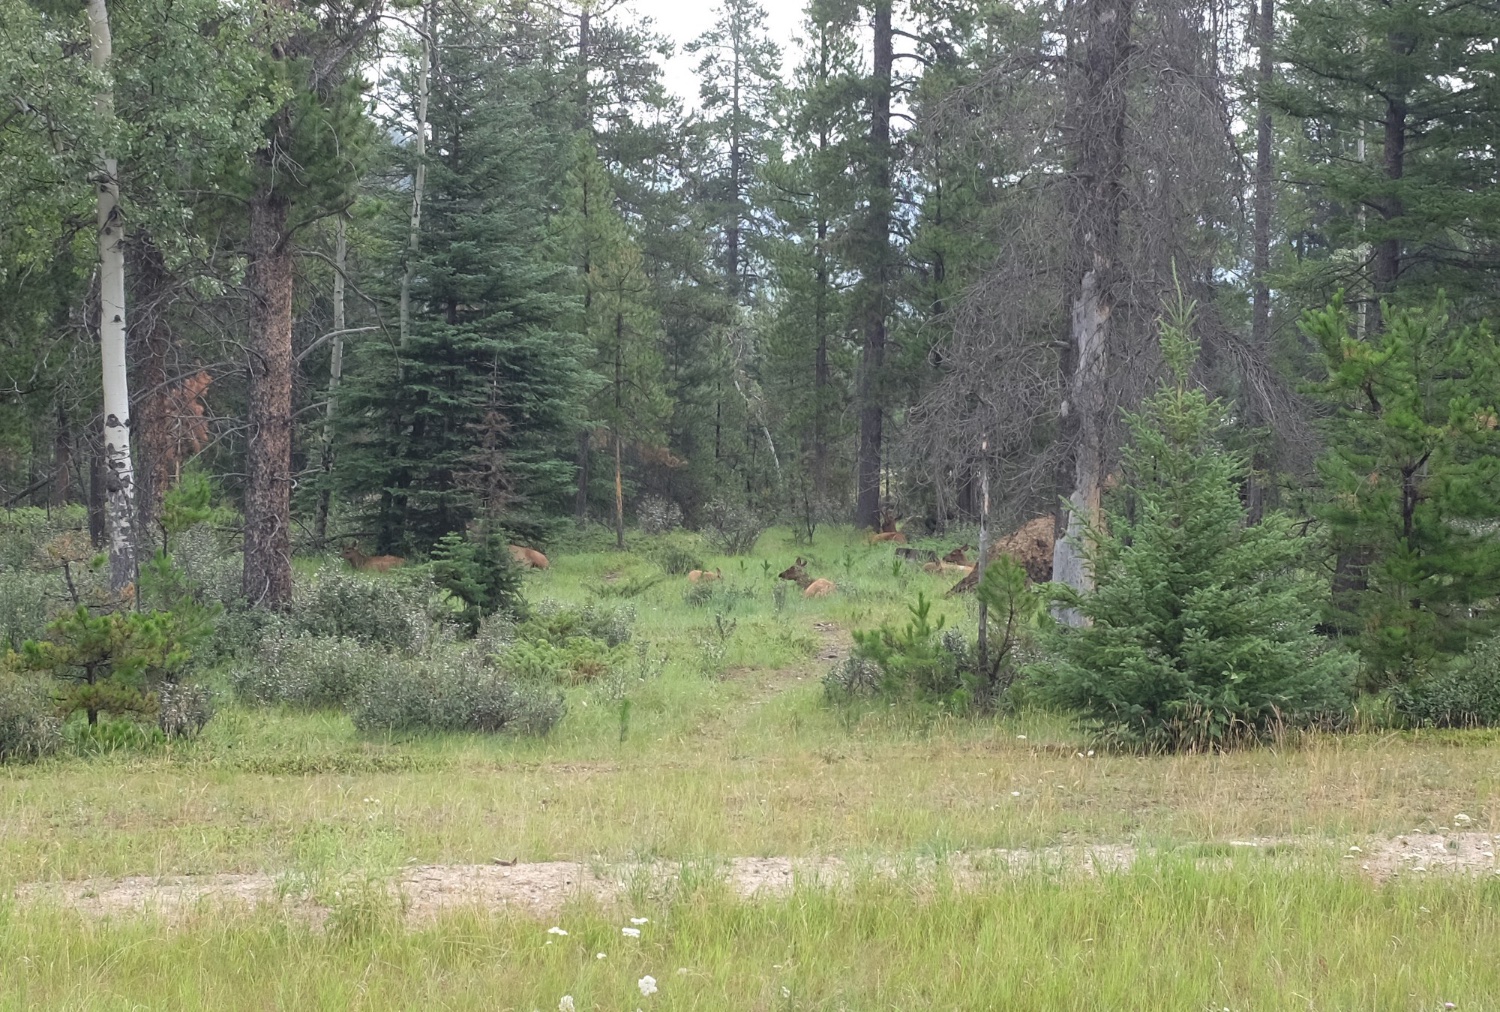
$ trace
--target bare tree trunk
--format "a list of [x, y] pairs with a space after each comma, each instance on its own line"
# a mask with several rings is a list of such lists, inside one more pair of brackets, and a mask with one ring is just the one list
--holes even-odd
[[[1267, 96], [1273, 82], [1274, 68], [1273, 60], [1275, 0], [1259, 0], [1257, 41], [1259, 49], [1258, 84], [1257, 158], [1255, 179], [1252, 269], [1254, 274], [1251, 340], [1252, 353], [1269, 362], [1270, 356], [1271, 295], [1269, 286], [1271, 225], [1273, 210], [1273, 125], [1271, 107]], [[1267, 475], [1272, 460], [1258, 439], [1246, 485], [1246, 503], [1249, 523], [1259, 523], [1264, 514], [1268, 490]], [[1258, 401], [1247, 397], [1246, 408], [1252, 425], [1259, 426], [1266, 422], [1260, 415]]]
[[613, 433], [614, 465], [615, 518], [617, 549], [623, 551], [625, 546], [624, 535], [625, 526], [624, 521], [621, 437], [617, 428]]
[[329, 383], [323, 435], [321, 466], [323, 483], [319, 493], [314, 530], [315, 540], [320, 546], [326, 544], [328, 522], [331, 503], [331, 474], [334, 461], [334, 427], [337, 411], [337, 395], [342, 373], [343, 355], [343, 333], [345, 329], [345, 276], [347, 256], [346, 218], [340, 214], [336, 224], [335, 255], [332, 300], [332, 340]]
[[859, 434], [855, 526], [879, 529], [884, 407], [882, 378], [886, 338], [886, 292], [890, 256], [891, 172], [890, 127], [893, 53], [892, 0], [873, 0], [872, 9], [874, 23], [869, 142], [870, 178], [870, 206], [866, 229], [866, 262], [862, 281], [864, 338], [859, 375]]
[[87, 512], [91, 544], [95, 550], [103, 548], [107, 540], [106, 501], [104, 455], [101, 448], [96, 445], [90, 447], [89, 458], [89, 480], [87, 498]]
[[50, 493], [50, 504], [54, 506], [67, 505], [71, 497], [72, 439], [66, 410], [59, 400], [56, 413], [56, 426], [54, 437], [53, 475]]
[[130, 328], [130, 344], [139, 363], [137, 374], [139, 384], [134, 415], [138, 459], [137, 488], [141, 540], [151, 536], [158, 526], [163, 498], [173, 479], [176, 446], [172, 437], [173, 386], [171, 374], [171, 337], [162, 312], [170, 279], [163, 253], [148, 239], [138, 238], [132, 247], [135, 257], [133, 313]]
[[575, 496], [575, 521], [580, 528], [587, 523], [589, 489], [591, 478], [591, 439], [589, 431], [585, 430], [578, 433], [576, 462], [577, 484]]
[[[981, 502], [978, 553], [975, 572], [977, 586], [983, 582], [989, 548], [989, 516], [990, 508], [988, 474], [988, 438], [983, 438], [981, 445]], [[988, 683], [990, 676], [988, 644], [988, 606], [984, 595], [979, 595], [977, 652], [980, 677]]]
[[425, 187], [427, 123], [434, 40], [433, 5], [430, 1], [423, 9], [421, 48], [421, 58], [419, 66], [415, 142], [415, 161], [409, 222], [407, 254], [402, 277], [399, 301], [399, 345], [405, 348], [410, 332], [410, 293], [415, 261], [419, 251], [421, 213]]
[[[1126, 114], [1126, 66], [1129, 54], [1134, 0], [1089, 0], [1080, 75], [1070, 103], [1074, 229], [1072, 243], [1077, 287], [1072, 298], [1071, 355], [1065, 357], [1064, 431], [1072, 446], [1072, 482], [1067, 498], [1067, 527], [1054, 549], [1053, 579], [1083, 592], [1093, 589], [1093, 577], [1083, 556], [1086, 528], [1098, 522], [1107, 447], [1107, 360], [1111, 337], [1118, 265]], [[1079, 624], [1083, 618], [1070, 610], [1058, 617], [1069, 624]]]
[[246, 283], [250, 296], [249, 373], [249, 401], [243, 590], [250, 604], [281, 610], [291, 604], [290, 500], [292, 433], [292, 311], [293, 261], [288, 200], [268, 183], [250, 199], [250, 247]]
[[[123, 248], [124, 227], [119, 204], [117, 160], [102, 154], [98, 187], [97, 217], [100, 270], [100, 338], [103, 375], [104, 447], [111, 592], [122, 597], [133, 596], [137, 572], [134, 533], [134, 481], [130, 442], [130, 410], [126, 358], [125, 270]], [[106, 0], [89, 0], [89, 11], [92, 66], [107, 80], [111, 70], [112, 42]], [[106, 120], [113, 117], [113, 94], [107, 87], [96, 96], [96, 111]]]

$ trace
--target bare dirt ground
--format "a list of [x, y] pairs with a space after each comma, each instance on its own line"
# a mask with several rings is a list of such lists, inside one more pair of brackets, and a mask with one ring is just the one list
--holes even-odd
[[[588, 899], [611, 904], [636, 893], [662, 894], [682, 880], [684, 867], [669, 862], [602, 866], [576, 861], [507, 864], [411, 866], [378, 887], [400, 902], [408, 923], [421, 926], [452, 910], [515, 911], [540, 918], [554, 916], [569, 900]], [[853, 861], [837, 858], [734, 858], [716, 866], [694, 866], [695, 873], [711, 874], [742, 899], [782, 896], [799, 883], [835, 889], [863, 876], [931, 883], [939, 866], [956, 887], [973, 887], [996, 875], [1039, 871], [1091, 875], [1127, 869], [1148, 852], [1126, 844], [987, 851], [949, 855], [940, 862], [931, 859]], [[275, 904], [315, 921], [322, 921], [335, 897], [321, 900], [270, 874], [221, 874], [198, 876], [136, 877], [24, 884], [14, 892], [18, 903], [59, 906], [95, 919], [154, 912], [170, 920], [213, 906], [252, 908]], [[1442, 834], [1411, 834], [1349, 846], [1343, 860], [1376, 881], [1427, 874], [1500, 875], [1495, 853], [1500, 837], [1471, 831]], [[1235, 850], [1301, 849], [1326, 853], [1327, 841], [1237, 840], [1199, 861], [1219, 865], [1233, 862]]]

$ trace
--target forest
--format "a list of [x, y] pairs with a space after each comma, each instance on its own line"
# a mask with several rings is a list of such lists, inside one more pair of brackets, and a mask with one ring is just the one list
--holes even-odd
[[[0, 1002], [353, 1008], [377, 980], [383, 1007], [619, 1008], [1272, 1008], [1298, 992], [1314, 1007], [1495, 1008], [1500, 971], [1452, 940], [1498, 938], [1500, 597], [1500, 2], [1488, 0], [715, 0], [708, 29], [690, 39], [617, 0], [0, 0], [0, 822], [0, 949], [31, 953]], [[931, 970], [978, 940], [999, 956], [935, 978]]]

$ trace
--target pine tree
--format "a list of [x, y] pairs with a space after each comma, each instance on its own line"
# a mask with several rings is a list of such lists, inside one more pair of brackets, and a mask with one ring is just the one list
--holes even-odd
[[1162, 331], [1163, 352], [1174, 374], [1129, 422], [1131, 441], [1125, 451], [1122, 488], [1104, 511], [1104, 524], [1088, 526], [1081, 550], [1096, 582], [1092, 593], [1053, 583], [1054, 603], [1076, 611], [1085, 621], [1075, 629], [1059, 624], [1052, 634], [1053, 660], [1041, 671], [1043, 691], [1058, 703], [1080, 712], [1106, 740], [1150, 750], [1218, 748], [1335, 710], [1346, 699], [1347, 657], [1321, 648], [1314, 631], [1322, 591], [1318, 580], [1301, 567], [1304, 548], [1290, 516], [1272, 511], [1257, 525], [1247, 524], [1238, 489], [1246, 461], [1224, 449], [1220, 439], [1225, 423], [1223, 405], [1192, 386], [1188, 375], [1197, 352], [1188, 334], [1187, 313], [1179, 313]]
[[478, 33], [465, 18], [440, 19], [434, 47], [440, 58], [430, 83], [428, 112], [432, 130], [417, 252], [411, 252], [409, 208], [405, 201], [391, 201], [389, 251], [400, 260], [385, 273], [409, 292], [409, 334], [404, 344], [365, 340], [353, 353], [336, 423], [350, 444], [337, 459], [338, 484], [353, 501], [366, 504], [361, 518], [383, 551], [425, 551], [445, 535], [478, 520], [498, 521], [532, 538], [543, 536], [562, 505], [571, 471], [566, 452], [580, 403], [580, 347], [563, 323], [572, 310], [567, 265], [547, 235], [548, 170], [567, 148], [564, 134], [541, 116], [543, 81], [536, 65], [512, 66], [496, 57], [518, 41], [500, 29]]
[[1305, 242], [1311, 256], [1293, 280], [1323, 300], [1340, 288], [1364, 305], [1367, 326], [1378, 325], [1378, 302], [1423, 303], [1445, 288], [1465, 318], [1493, 304], [1491, 277], [1494, 247], [1500, 238], [1500, 199], [1487, 158], [1475, 156], [1500, 143], [1500, 53], [1493, 43], [1500, 21], [1488, 4], [1429, 4], [1419, 0], [1291, 0], [1284, 7], [1287, 29], [1277, 56], [1290, 70], [1270, 92], [1279, 108], [1301, 120], [1304, 165], [1294, 167], [1295, 177], [1308, 180], [1322, 211]]
[[1372, 688], [1417, 675], [1445, 656], [1456, 654], [1494, 627], [1474, 607], [1500, 594], [1500, 399], [1493, 382], [1500, 373], [1500, 343], [1487, 325], [1457, 326], [1449, 324], [1445, 304], [1387, 312], [1384, 328], [1360, 340], [1351, 310], [1338, 298], [1328, 308], [1305, 315], [1301, 328], [1323, 351], [1327, 372], [1319, 393], [1338, 411], [1327, 427], [1328, 448], [1319, 465], [1327, 498], [1318, 512], [1329, 527], [1334, 550], [1369, 561], [1356, 588], [1335, 597], [1335, 623], [1355, 634]]

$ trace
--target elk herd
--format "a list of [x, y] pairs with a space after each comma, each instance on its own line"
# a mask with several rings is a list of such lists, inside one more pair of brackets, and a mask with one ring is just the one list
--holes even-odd
[[[949, 593], [959, 593], [972, 589], [976, 578], [976, 560], [970, 560], [971, 545], [963, 544], [940, 556], [936, 551], [908, 546], [906, 535], [893, 527], [895, 523], [887, 518], [882, 524], [883, 530], [869, 535], [870, 544], [894, 544], [896, 556], [919, 566], [927, 573], [961, 577]], [[989, 558], [1002, 554], [1013, 556], [1027, 571], [1028, 578], [1041, 583], [1050, 577], [1053, 536], [1051, 517], [1039, 517], [990, 545]], [[796, 583], [808, 599], [825, 597], [837, 591], [837, 585], [829, 579], [813, 577], [807, 570], [809, 562], [800, 555], [793, 564], [778, 574], [778, 578]], [[343, 546], [341, 555], [356, 570], [383, 573], [406, 564], [404, 558], [391, 555], [370, 556], [363, 553], [356, 542]], [[512, 544], [507, 546], [513, 560], [520, 568], [548, 570], [550, 561], [537, 549]], [[722, 581], [722, 569], [694, 569], [687, 573], [687, 581], [694, 586]]]

